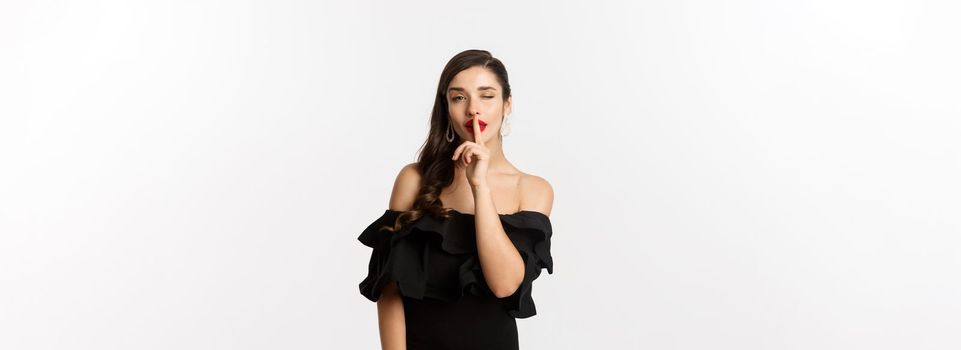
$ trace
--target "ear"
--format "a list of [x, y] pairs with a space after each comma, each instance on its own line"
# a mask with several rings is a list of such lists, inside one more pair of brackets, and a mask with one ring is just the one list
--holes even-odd
[[504, 115], [511, 114], [512, 108], [512, 96], [509, 96], [504, 106]]

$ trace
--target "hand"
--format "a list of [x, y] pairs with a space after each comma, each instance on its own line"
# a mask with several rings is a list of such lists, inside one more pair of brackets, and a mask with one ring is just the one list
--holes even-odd
[[471, 186], [487, 185], [487, 175], [490, 156], [489, 150], [484, 144], [479, 124], [479, 118], [474, 117], [472, 125], [473, 129], [474, 141], [464, 141], [454, 152], [452, 159], [456, 161], [459, 157], [466, 167], [466, 176]]

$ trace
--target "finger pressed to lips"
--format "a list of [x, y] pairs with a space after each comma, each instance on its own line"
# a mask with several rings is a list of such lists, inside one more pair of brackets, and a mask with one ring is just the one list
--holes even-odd
[[486, 127], [487, 123], [484, 121], [480, 119], [476, 118], [471, 118], [464, 122], [465, 127], [472, 127], [473, 124], [476, 119], [478, 123], [479, 123], [481, 127]]
[[487, 123], [482, 120], [475, 118], [473, 118], [468, 120], [465, 124], [465, 126], [467, 130], [467, 132], [472, 133], [474, 132], [475, 124], [479, 124], [479, 128], [482, 133], [486, 128], [487, 124]]

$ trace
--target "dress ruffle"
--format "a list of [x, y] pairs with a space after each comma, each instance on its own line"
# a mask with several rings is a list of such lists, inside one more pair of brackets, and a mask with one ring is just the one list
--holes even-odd
[[[385, 225], [392, 225], [401, 212], [388, 209], [364, 230], [357, 239], [365, 245], [372, 248], [367, 277], [359, 284], [360, 292], [371, 301], [378, 301], [383, 286], [392, 281], [396, 281], [402, 295], [417, 299], [432, 298], [453, 302], [468, 293], [478, 296], [495, 297], [487, 285], [477, 256], [474, 215], [451, 210], [451, 218], [444, 220], [427, 215], [406, 226], [395, 234], [379, 229]], [[499, 214], [503, 228], [525, 262], [524, 279], [514, 294], [502, 299], [507, 313], [516, 318], [526, 318], [537, 314], [532, 295], [532, 283], [540, 274], [542, 268], [546, 268], [549, 274], [553, 274], [553, 263], [550, 253], [551, 224], [549, 218], [542, 213], [533, 211], [522, 211], [512, 214]], [[446, 281], [432, 281], [429, 268], [432, 256], [438, 261], [445, 261], [435, 254], [445, 254], [466, 256], [466, 260], [458, 266], [456, 289], [437, 287], [451, 284]]]

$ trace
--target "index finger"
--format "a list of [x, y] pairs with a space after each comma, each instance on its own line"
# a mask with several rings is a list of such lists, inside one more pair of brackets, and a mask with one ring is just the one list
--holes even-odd
[[475, 116], [472, 121], [473, 132], [474, 136], [474, 142], [483, 145], [482, 141], [483, 139], [481, 136], [481, 132], [479, 122], [479, 118]]

